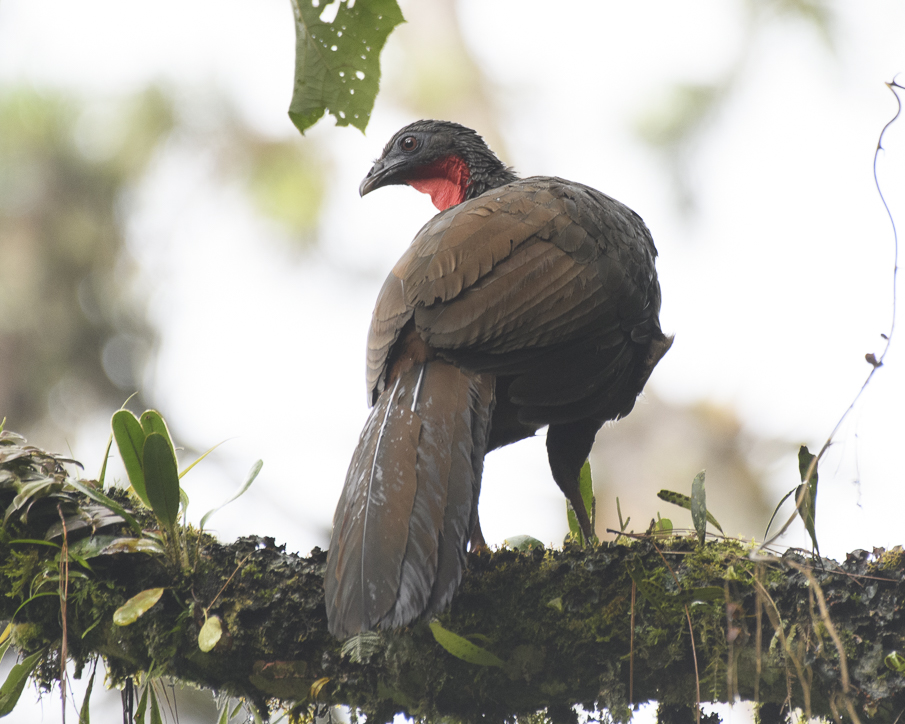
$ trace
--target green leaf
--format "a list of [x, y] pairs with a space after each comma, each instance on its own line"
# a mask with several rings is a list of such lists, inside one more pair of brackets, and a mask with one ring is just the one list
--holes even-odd
[[263, 720], [257, 707], [253, 706], [251, 708], [251, 712], [255, 721], [255, 724], [264, 724]]
[[125, 626], [130, 625], [155, 605], [162, 595], [164, 588], [153, 588], [144, 590], [131, 598], [114, 612], [113, 619], [114, 624], [120, 626]]
[[433, 621], [429, 626], [437, 642], [451, 654], [469, 663], [484, 666], [492, 666], [505, 668], [505, 663], [491, 652], [474, 644], [470, 641], [444, 628], [439, 622]]
[[504, 540], [503, 545], [518, 551], [529, 551], [535, 548], [544, 548], [543, 543], [539, 540], [528, 535], [519, 535], [517, 536], [513, 536]]
[[6, 680], [0, 688], [0, 717], [6, 716], [13, 711], [30, 676], [40, 662], [44, 654], [44, 648], [25, 658], [25, 659], [11, 668]]
[[148, 684], [151, 713], [151, 724], [164, 724], [161, 716], [158, 702], [158, 698], [151, 684]]
[[816, 456], [810, 453], [806, 445], [801, 445], [798, 456], [799, 468], [802, 484], [796, 491], [796, 506], [811, 539], [814, 548], [819, 556], [819, 547], [816, 534], [816, 504], [818, 481], [817, 463]]
[[144, 688], [135, 711], [135, 716], [134, 718], [135, 724], [144, 724], [147, 707], [148, 694], [151, 687], [148, 683]]
[[[586, 460], [581, 469], [579, 479], [579, 487], [584, 506], [589, 519], [593, 524], [595, 516], [595, 505], [590, 465], [589, 460]], [[567, 504], [567, 519], [571, 536], [584, 544], [583, 535], [576, 515], [571, 506]]]
[[704, 543], [706, 535], [707, 512], [706, 505], [705, 476], [705, 471], [703, 470], [696, 475], [693, 481], [690, 508], [693, 522], [698, 538], [700, 544]]
[[217, 616], [211, 616], [206, 620], [199, 633], [198, 638], [198, 643], [200, 650], [206, 653], [212, 650], [220, 640], [223, 632], [221, 619]]
[[35, 539], [14, 539], [9, 541], [9, 545], [17, 544], [21, 544], [42, 545], [55, 548], [57, 549], [61, 549], [61, 545], [51, 542], [43, 540]]
[[23, 484], [18, 495], [16, 495], [6, 512], [3, 521], [4, 525], [11, 515], [22, 508], [27, 508], [22, 518], [24, 523], [29, 508], [34, 501], [53, 492], [54, 490], [59, 488], [59, 483], [53, 478], [42, 478], [42, 479]]
[[[145, 410], [140, 416], [141, 428], [145, 433], [145, 441], [147, 441], [149, 435], [156, 432], [159, 435], [163, 435], [169, 445], [174, 461], [176, 458], [176, 447], [173, 443], [173, 439], [170, 435], [170, 431], [162, 415], [156, 410]], [[191, 468], [191, 464], [184, 472], [179, 474], [180, 479]]]
[[166, 440], [170, 448], [174, 461], [176, 457], [175, 447], [167, 425], [161, 414], [157, 410], [150, 409], [141, 414], [140, 422], [146, 438], [153, 433], [161, 434]]
[[74, 479], [69, 479], [67, 484], [118, 515], [122, 517], [129, 526], [136, 534], [141, 534], [141, 527], [135, 519], [125, 508], [115, 501], [107, 496], [99, 490]]
[[132, 488], [146, 506], [150, 508], [150, 503], [147, 497], [143, 467], [143, 450], [145, 442], [145, 433], [139, 421], [132, 412], [125, 410], [120, 410], [113, 414], [111, 422], [112, 430]]
[[12, 623], [8, 623], [0, 637], [0, 660], [1, 662], [12, 642], [11, 632], [12, 630]]
[[263, 460], [259, 460], [254, 463], [249, 471], [243, 484], [233, 496], [223, 503], [207, 512], [202, 518], [199, 526], [201, 530], [204, 530], [207, 520], [216, 512], [243, 495], [254, 481], [262, 469], [263, 464]]
[[220, 446], [224, 442], [221, 442], [211, 447], [189, 465], [179, 473], [180, 479], [186, 475], [190, 470], [202, 461], [211, 453]]
[[91, 631], [102, 622], [103, 618], [99, 617], [85, 629], [79, 637], [84, 640]]
[[[663, 489], [657, 493], [658, 498], [665, 501], [680, 507], [691, 510], [691, 498], [683, 494]], [[706, 520], [723, 534], [723, 530], [718, 522], [710, 512], [706, 512]]]
[[[794, 489], [784, 495], [780, 500], [773, 512], [765, 530], [764, 538], [767, 539], [769, 536], [769, 531], [772, 526], [774, 520], [781, 507], [786, 500], [797, 491]], [[788, 524], [787, 522], [786, 526], [787, 528]]]
[[[389, 35], [404, 19], [395, 0], [360, 0], [353, 5], [338, 0], [316, 3], [311, 0], [293, 0], [296, 34], [295, 82], [288, 115], [302, 134], [328, 112], [335, 116], [337, 126], [352, 125], [362, 131], [366, 128], [379, 87], [380, 74], [379, 55]], [[333, 10], [337, 10], [333, 22], [326, 22]]]
[[227, 700], [223, 703], [223, 707], [220, 713], [217, 724], [228, 724], [230, 717], [229, 704], [229, 700]]
[[620, 501], [617, 495], [616, 500], [617, 513], [620, 527], [620, 532], [624, 533], [629, 523], [631, 518], [630, 516], [624, 520], [622, 515]]
[[19, 612], [21, 610], [28, 604], [34, 600], [38, 598], [48, 596], [59, 597], [59, 591], [52, 591], [54, 592], [47, 591], [49, 592], [42, 592], [36, 593], [27, 599], [17, 608], [12, 617], [13, 620]]
[[145, 436], [146, 437], [153, 433], [158, 433], [165, 437], [172, 447], [172, 440], [167, 425], [161, 414], [157, 410], [150, 409], [142, 413], [140, 420], [140, 424]]
[[894, 650], [885, 657], [885, 664], [888, 668], [901, 674], [905, 672], [905, 656]]
[[76, 554], [87, 560], [99, 556], [110, 555], [122, 553], [140, 553], [163, 554], [165, 550], [159, 541], [146, 537], [118, 537], [110, 535], [101, 535], [82, 539], [69, 546], [70, 555]]
[[[802, 484], [786, 494], [778, 503], [768, 523], [764, 537], [766, 538], [780, 508], [787, 499], [794, 494], [797, 513], [792, 515], [776, 535], [774, 539], [785, 533], [797, 515], [802, 519], [809, 534], [814, 548], [819, 556], [819, 547], [817, 542], [815, 521], [816, 517], [816, 502], [818, 482], [817, 463], [817, 457], [811, 454], [806, 446], [802, 445], [799, 451], [799, 468]], [[804, 479], [811, 473], [808, 480]]]
[[103, 488], [105, 483], [105, 478], [107, 466], [110, 456], [110, 451], [112, 447], [114, 437], [112, 431], [109, 437], [101, 469], [98, 478], [98, 482], [101, 488]]
[[[180, 493], [180, 506], [182, 514], [183, 521], [186, 522], [187, 510], [190, 501], [185, 489], [180, 486], [179, 495]], [[182, 474], [180, 474], [181, 479]]]
[[180, 500], [178, 470], [174, 452], [171, 444], [168, 439], [158, 432], [153, 432], [147, 436], [144, 447], [143, 462], [148, 499], [152, 510], [164, 528], [170, 529], [174, 526], [178, 516]]
[[90, 724], [90, 711], [89, 702], [93, 687], [96, 671], [96, 664], [89, 679], [89, 680], [81, 709], [79, 715], [79, 724]]

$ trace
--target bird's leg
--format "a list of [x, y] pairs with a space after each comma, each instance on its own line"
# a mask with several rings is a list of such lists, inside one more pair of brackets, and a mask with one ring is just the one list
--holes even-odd
[[549, 425], [546, 441], [549, 462], [554, 479], [571, 504], [576, 515], [586, 542], [592, 540], [595, 534], [580, 492], [580, 471], [592, 448], [596, 434], [601, 425], [597, 420], [587, 419], [571, 423]]

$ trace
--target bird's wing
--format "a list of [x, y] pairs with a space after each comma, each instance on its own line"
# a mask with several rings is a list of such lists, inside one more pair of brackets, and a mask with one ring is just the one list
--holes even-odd
[[[392, 347], [406, 323], [412, 320], [421, 338], [439, 354], [469, 368], [501, 374], [521, 375], [509, 392], [530, 405], [544, 405], [546, 397], [560, 405], [568, 399], [582, 399], [606, 386], [621, 369], [631, 366], [629, 339], [640, 344], [660, 333], [656, 320], [659, 307], [659, 291], [654, 270], [655, 249], [648, 230], [636, 214], [620, 203], [588, 187], [553, 178], [535, 177], [514, 182], [440, 213], [424, 226], [389, 276], [378, 299], [369, 336], [368, 356], [369, 390], [379, 390]], [[561, 379], [550, 383], [550, 374]]]

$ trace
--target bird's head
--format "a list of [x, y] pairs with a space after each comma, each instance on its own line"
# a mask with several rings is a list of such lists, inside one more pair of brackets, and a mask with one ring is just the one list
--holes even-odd
[[516, 179], [515, 174], [502, 163], [475, 131], [456, 123], [433, 120], [421, 120], [404, 127], [393, 136], [361, 184], [359, 190], [362, 196], [382, 186], [398, 184], [407, 184], [424, 193], [428, 193], [436, 207], [442, 210]]

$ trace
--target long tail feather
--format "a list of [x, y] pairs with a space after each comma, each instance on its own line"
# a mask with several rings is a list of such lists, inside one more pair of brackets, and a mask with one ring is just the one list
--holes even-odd
[[464, 568], [466, 546], [474, 525], [493, 402], [493, 377], [465, 372], [445, 362], [436, 360], [406, 370], [379, 398], [365, 426], [350, 466], [336, 513], [325, 578], [326, 599], [330, 632], [341, 638], [379, 626], [399, 627], [448, 605]]

